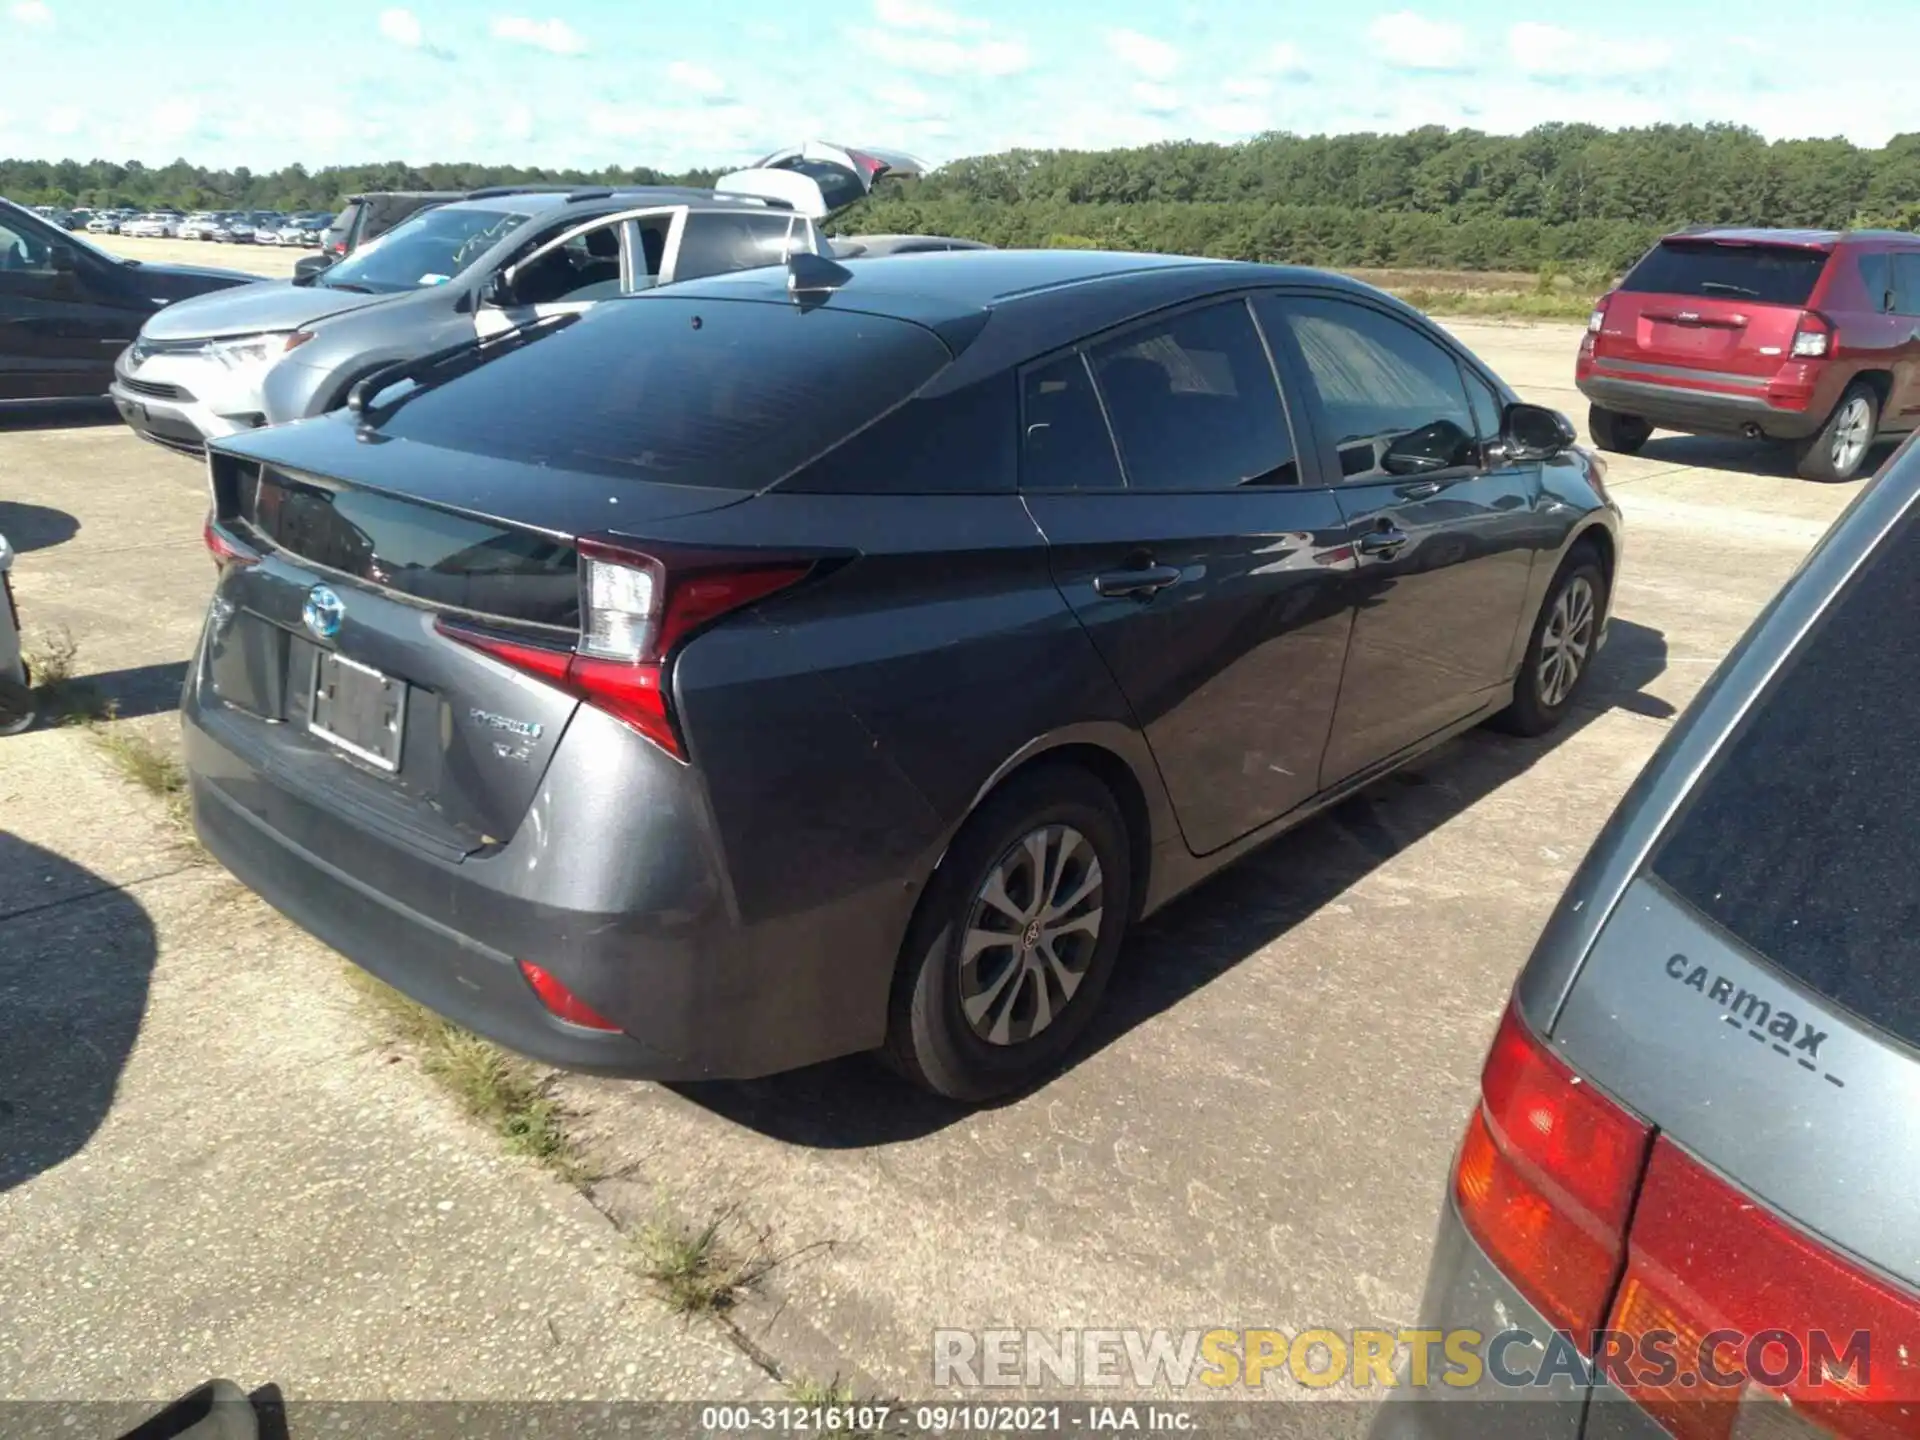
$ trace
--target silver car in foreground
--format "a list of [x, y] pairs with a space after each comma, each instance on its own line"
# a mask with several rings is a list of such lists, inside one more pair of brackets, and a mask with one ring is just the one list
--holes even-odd
[[359, 381], [390, 366], [636, 290], [781, 262], [789, 253], [831, 254], [817, 222], [860, 197], [892, 166], [864, 152], [809, 146], [783, 152], [754, 168], [721, 177], [710, 190], [663, 186], [637, 188], [495, 187], [417, 213], [350, 255], [309, 275], [246, 287], [244, 294], [175, 304], [150, 319], [116, 364], [111, 394], [123, 419], [144, 439], [198, 454], [207, 440], [338, 409]]
[[1458, 1154], [1418, 1326], [1460, 1346], [1377, 1413], [1374, 1437], [1783, 1437], [1914, 1435], [1920, 1411], [1920, 1028], [1920, 522], [1920, 442], [1909, 441], [1834, 526], [1718, 670], [1635, 783], [1576, 874], [1517, 983], [1484, 1069], [1481, 1097]]

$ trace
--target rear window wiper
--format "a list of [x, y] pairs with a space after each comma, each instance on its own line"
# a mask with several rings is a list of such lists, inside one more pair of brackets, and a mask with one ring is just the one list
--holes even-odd
[[1760, 292], [1752, 288], [1728, 282], [1707, 280], [1700, 282], [1699, 288], [1702, 292], [1721, 292], [1755, 298], [1759, 298]]
[[[350, 389], [346, 404], [364, 427], [376, 427], [390, 417], [409, 400], [471, 371], [493, 359], [557, 331], [578, 320], [584, 312], [574, 311], [547, 316], [498, 334], [470, 339], [421, 357], [394, 363], [360, 380]], [[411, 387], [382, 405], [372, 404], [378, 396], [408, 381]]]

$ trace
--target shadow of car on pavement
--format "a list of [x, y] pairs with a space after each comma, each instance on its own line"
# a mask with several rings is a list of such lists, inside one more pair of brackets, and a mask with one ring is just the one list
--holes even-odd
[[64, 1162], [83, 1149], [107, 1115], [144, 1016], [157, 950], [155, 927], [145, 909], [133, 896], [98, 875], [11, 833], [0, 830], [0, 1194]]

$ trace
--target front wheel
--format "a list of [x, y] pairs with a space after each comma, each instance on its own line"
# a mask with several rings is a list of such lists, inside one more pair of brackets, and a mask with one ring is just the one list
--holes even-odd
[[966, 822], [933, 879], [908, 932], [896, 976], [883, 1059], [899, 1073], [942, 1096], [970, 1102], [986, 1101], [1024, 1089], [1053, 1071], [1093, 1018], [1113, 970], [1130, 913], [1133, 884], [1125, 824], [1110, 792], [1090, 773], [1076, 766], [1046, 765], [1012, 782]]
[[1513, 703], [1495, 719], [1500, 728], [1522, 736], [1541, 736], [1560, 725], [1587, 681], [1603, 621], [1606, 591], [1604, 574], [1592, 551], [1583, 545], [1568, 557], [1541, 607], [1516, 683]]
[[1879, 396], [1872, 386], [1857, 382], [1848, 388], [1821, 431], [1800, 447], [1797, 458], [1797, 471], [1803, 479], [1828, 482], [1843, 482], [1857, 477], [1877, 434], [1879, 421]]

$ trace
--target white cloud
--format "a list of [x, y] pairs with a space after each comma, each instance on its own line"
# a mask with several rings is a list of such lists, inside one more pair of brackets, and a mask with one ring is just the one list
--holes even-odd
[[1164, 116], [1176, 113], [1180, 108], [1180, 100], [1177, 92], [1166, 86], [1143, 81], [1134, 84], [1131, 88], [1132, 97], [1142, 110], [1150, 114]]
[[974, 75], [999, 78], [1021, 72], [1031, 65], [1031, 55], [1025, 43], [1017, 39], [982, 38], [973, 42], [939, 35], [905, 34], [883, 28], [855, 27], [848, 32], [854, 43], [876, 58], [903, 70], [947, 76]]
[[1223, 82], [1221, 88], [1224, 94], [1235, 99], [1258, 99], [1267, 97], [1273, 90], [1273, 85], [1269, 80], [1258, 77], [1229, 78]]
[[535, 117], [530, 107], [523, 103], [514, 102], [507, 105], [501, 115], [498, 123], [499, 133], [509, 141], [524, 142], [532, 137], [535, 129]]
[[1112, 29], [1105, 34], [1105, 43], [1114, 57], [1137, 73], [1151, 80], [1164, 80], [1177, 71], [1181, 61], [1180, 50], [1163, 40], [1128, 29]]
[[1270, 47], [1262, 61], [1262, 68], [1272, 73], [1291, 78], [1304, 78], [1308, 73], [1303, 54], [1298, 46], [1290, 42], [1281, 42]]
[[558, 17], [539, 20], [517, 16], [501, 16], [492, 21], [491, 32], [495, 38], [544, 50], [557, 55], [578, 55], [586, 50], [585, 40], [566, 22]]
[[17, 0], [11, 6], [9, 12], [11, 19], [20, 24], [32, 27], [51, 27], [54, 23], [53, 12], [45, 0]]
[[378, 31], [385, 38], [405, 48], [416, 49], [422, 45], [424, 38], [423, 28], [418, 18], [412, 11], [402, 8], [384, 10], [378, 18]]
[[718, 96], [726, 91], [726, 81], [713, 69], [694, 62], [681, 60], [672, 62], [667, 68], [667, 77], [672, 84], [704, 96]]
[[1414, 11], [1400, 11], [1376, 18], [1368, 27], [1368, 36], [1381, 57], [1397, 68], [1420, 71], [1454, 71], [1469, 68], [1473, 50], [1464, 27], [1451, 22], [1433, 20]]
[[1199, 106], [1192, 113], [1201, 125], [1234, 139], [1244, 138], [1272, 128], [1266, 107], [1242, 100], [1230, 100], [1223, 103]]
[[49, 134], [59, 136], [71, 136], [80, 132], [84, 125], [85, 117], [82, 111], [77, 107], [68, 105], [56, 107], [47, 113], [44, 122], [44, 127]]
[[1671, 47], [1661, 42], [1620, 42], [1543, 23], [1529, 21], [1515, 24], [1508, 33], [1508, 48], [1515, 65], [1528, 76], [1551, 78], [1618, 71], [1629, 68], [1637, 74], [1665, 68], [1672, 59]]
[[183, 137], [197, 128], [200, 120], [200, 107], [197, 101], [189, 98], [178, 98], [163, 101], [152, 109], [146, 121], [147, 128], [159, 136], [167, 138]]
[[876, 20], [881, 24], [892, 28], [950, 35], [984, 31], [989, 27], [985, 21], [960, 15], [928, 0], [874, 0], [873, 9]]

